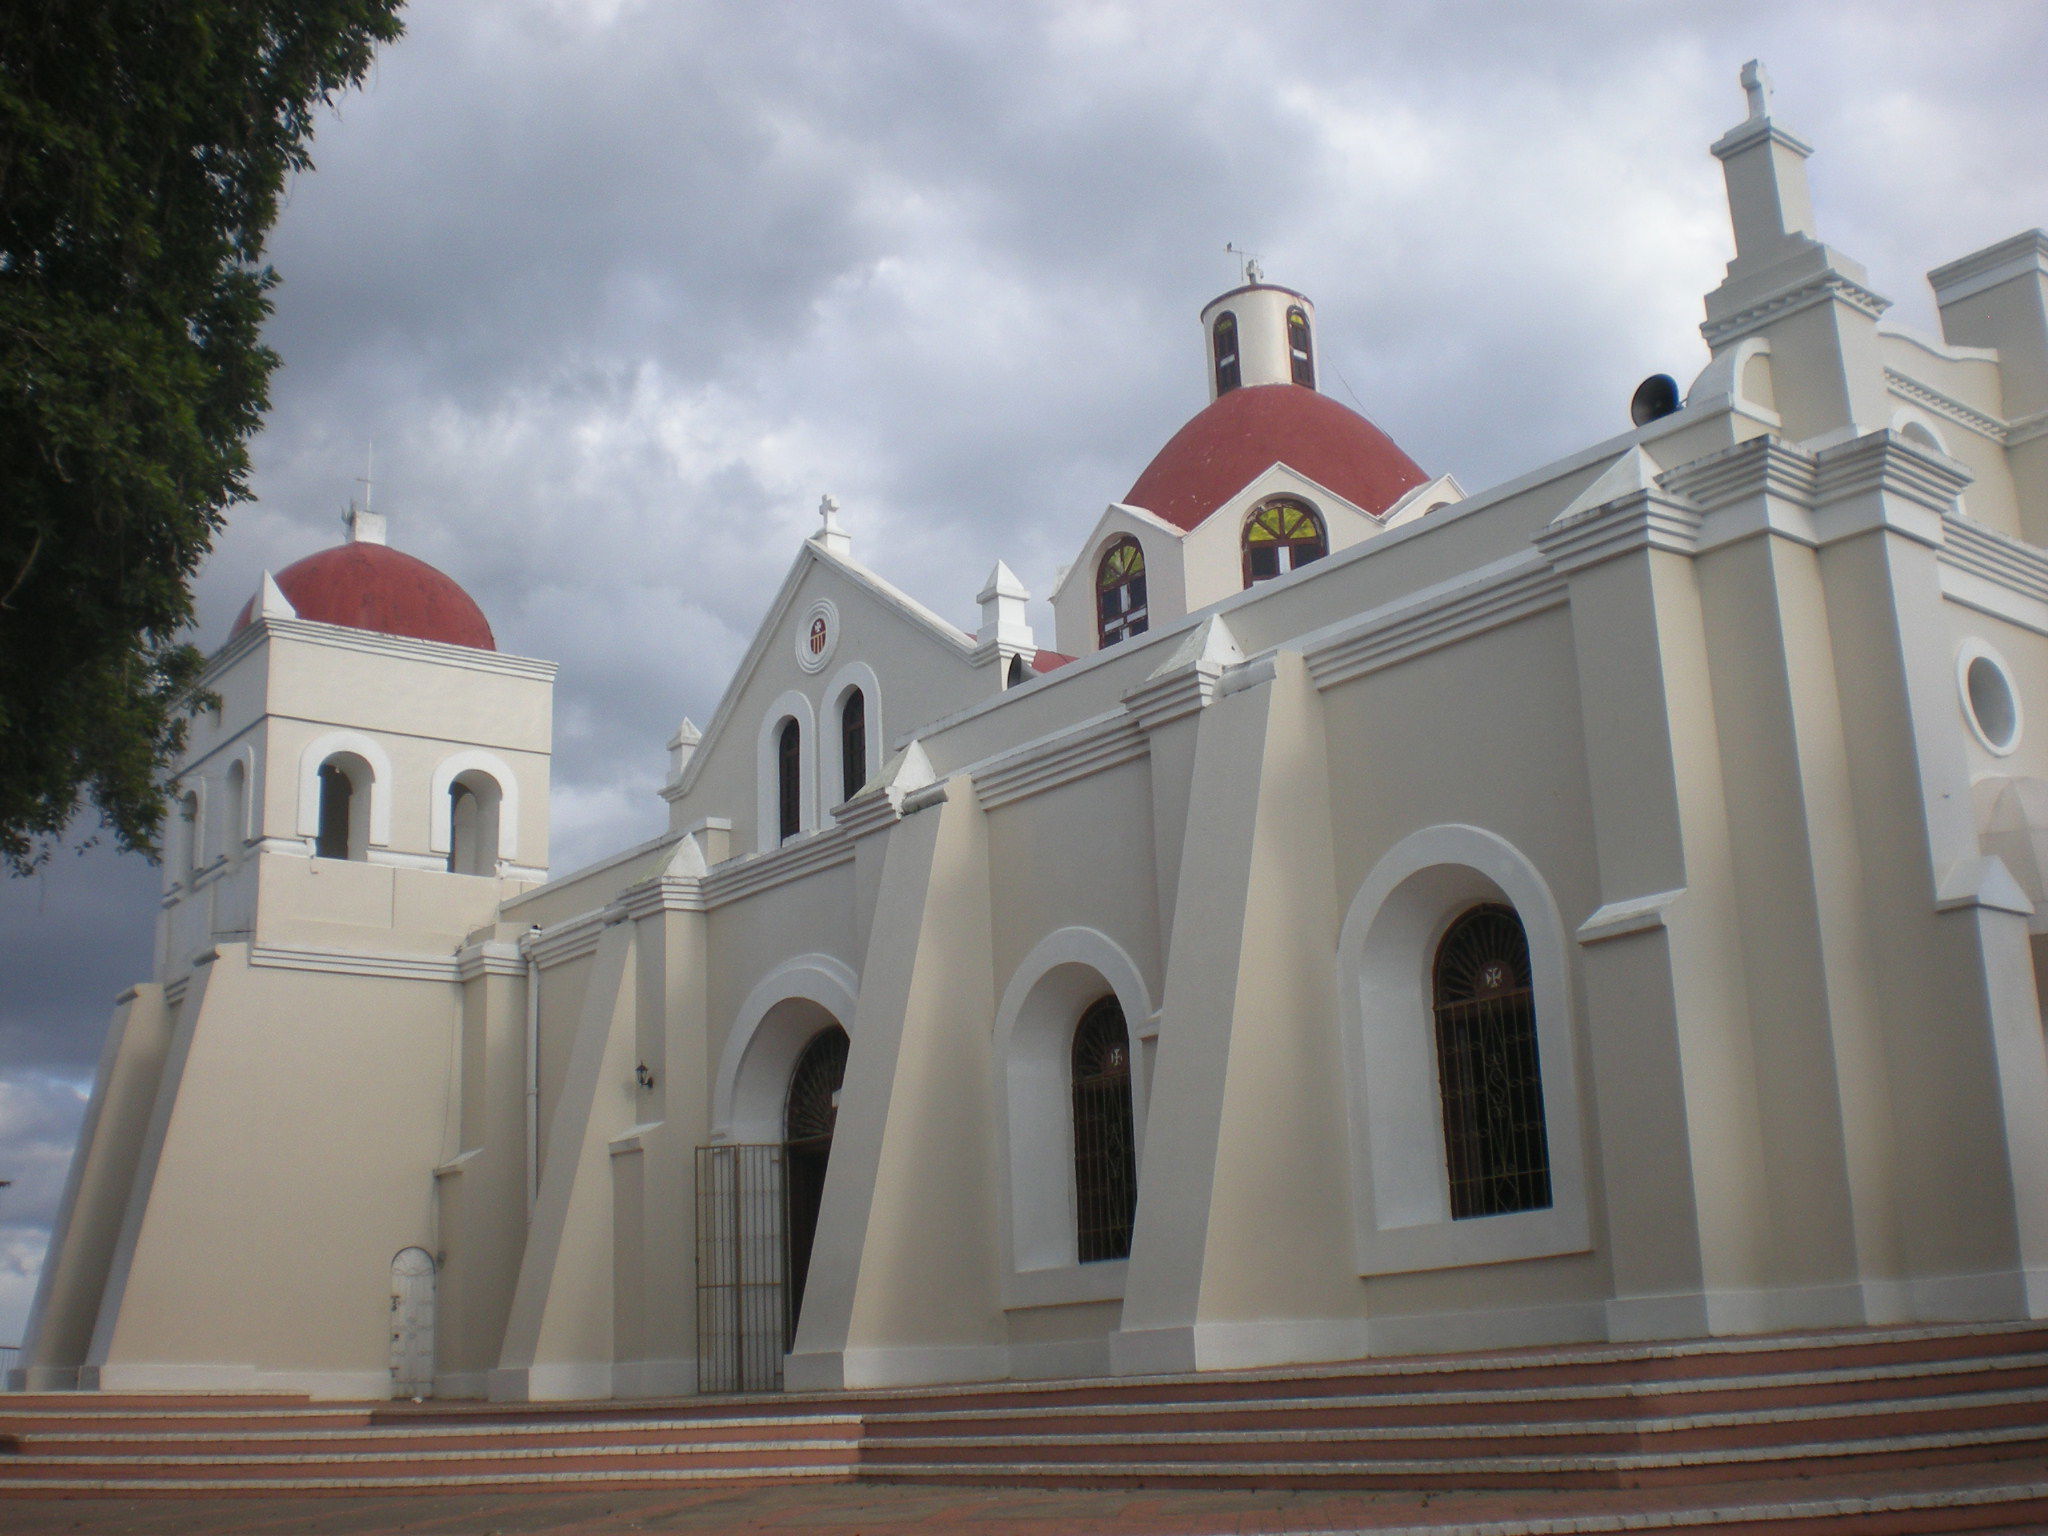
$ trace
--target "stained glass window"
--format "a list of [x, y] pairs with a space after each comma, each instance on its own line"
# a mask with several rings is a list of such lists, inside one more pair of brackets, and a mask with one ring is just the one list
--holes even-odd
[[1218, 396], [1235, 389], [1241, 384], [1237, 321], [1233, 312], [1225, 311], [1213, 322], [1212, 329], [1216, 390]]
[[1320, 515], [1303, 502], [1286, 498], [1269, 501], [1257, 509], [1246, 524], [1243, 536], [1243, 572], [1245, 586], [1289, 572], [1327, 554], [1327, 538]]
[[1098, 644], [1104, 648], [1145, 631], [1148, 626], [1145, 568], [1143, 550], [1135, 539], [1125, 535], [1108, 546], [1097, 568]]
[[1310, 388], [1315, 388], [1315, 374], [1309, 321], [1303, 306], [1290, 306], [1287, 312], [1286, 321], [1293, 383]]
[[1552, 1199], [1529, 954], [1525, 931], [1517, 914], [1506, 905], [1490, 904], [1473, 908], [1454, 921], [1439, 946], [1434, 971], [1434, 1004], [1438, 1066], [1452, 1218], [1459, 1219], [1547, 1208]]
[[1092, 1005], [1077, 1024], [1072, 1050], [1072, 1081], [1078, 1256], [1081, 1263], [1124, 1258], [1129, 1254], [1135, 1207], [1135, 1145], [1132, 1104], [1130, 1040], [1119, 1000], [1110, 995]]

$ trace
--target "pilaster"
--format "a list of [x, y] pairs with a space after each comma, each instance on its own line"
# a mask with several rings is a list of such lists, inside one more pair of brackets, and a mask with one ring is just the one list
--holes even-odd
[[1616, 1337], [1679, 1335], [1729, 1329], [1730, 1321], [1714, 1315], [1713, 1292], [1751, 1285], [1767, 1220], [1748, 1004], [1742, 970], [1726, 802], [1700, 600], [1692, 565], [1703, 518], [1693, 505], [1651, 485], [1561, 519], [1537, 538], [1538, 547], [1567, 580], [1592, 802], [1601, 905], [1580, 931], [1589, 1053], [1596, 1083], [1603, 1201], [1616, 1292], [1608, 1322]]

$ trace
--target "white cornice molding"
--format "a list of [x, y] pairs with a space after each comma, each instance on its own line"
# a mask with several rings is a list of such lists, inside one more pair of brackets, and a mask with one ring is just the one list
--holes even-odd
[[1879, 524], [1908, 537], [1937, 547], [1942, 543], [1944, 523], [1973, 477], [1963, 465], [1885, 429], [1821, 450], [1816, 456], [1815, 523], [1824, 540], [1847, 536]]
[[1604, 904], [1579, 925], [1575, 932], [1576, 939], [1583, 946], [1656, 930], [1667, 926], [1670, 909], [1685, 893], [1684, 886], [1674, 889]]
[[1779, 499], [1803, 508], [1811, 508], [1815, 499], [1817, 473], [1814, 455], [1769, 435], [1748, 439], [1673, 468], [1659, 476], [1658, 485], [1708, 514], [1758, 495]]
[[2035, 228], [1931, 270], [1926, 276], [1940, 306], [1945, 306], [2018, 277], [2038, 274], [2048, 277], [2048, 232]]
[[515, 942], [490, 940], [466, 946], [456, 952], [457, 979], [466, 983], [485, 976], [523, 977], [526, 969], [525, 957]]
[[706, 906], [718, 907], [852, 861], [854, 854], [853, 840], [843, 828], [835, 826], [811, 832], [775, 849], [718, 865], [701, 881]]
[[702, 912], [707, 909], [702, 876], [657, 875], [623, 890], [613, 905], [622, 911], [628, 920], [638, 920], [670, 912]]
[[556, 663], [498, 652], [359, 629], [298, 618], [258, 617], [221, 647], [209, 661], [201, 680], [205, 684], [266, 638], [286, 639], [319, 647], [433, 663], [472, 671], [552, 682], [557, 670]]
[[1753, 535], [1767, 532], [1813, 547], [1821, 541], [1812, 519], [1818, 476], [1815, 456], [1770, 435], [1748, 439], [1667, 471], [1658, 477], [1659, 486], [1702, 512], [1703, 521], [1696, 545], [1702, 553]]
[[1145, 729], [1127, 710], [1120, 708], [989, 759], [969, 770], [982, 807], [987, 811], [1064, 785], [1148, 755], [1149, 742]]
[[1702, 322], [1700, 329], [1711, 350], [1717, 351], [1728, 344], [1792, 314], [1825, 302], [1839, 301], [1875, 320], [1889, 308], [1891, 301], [1841, 273], [1830, 269], [1759, 299], [1727, 315]]
[[2028, 443], [2048, 434], [2048, 410], [2042, 410], [2007, 422], [2005, 442], [2009, 448]]
[[1318, 689], [1327, 689], [1565, 603], [1567, 586], [1558, 574], [1536, 551], [1526, 551], [1458, 578], [1423, 590], [1307, 636], [1298, 642], [1311, 677]]
[[595, 953], [604, 928], [608, 925], [607, 910], [599, 907], [541, 929], [524, 941], [524, 952], [543, 970]]
[[1803, 158], [1812, 156], [1813, 147], [1775, 123], [1767, 115], [1747, 119], [1730, 130], [1710, 146], [1710, 153], [1723, 160], [1765, 140], [1786, 148]]
[[456, 983], [462, 979], [460, 962], [455, 954], [438, 956], [384, 952], [366, 952], [328, 948], [253, 944], [248, 948], [248, 964], [253, 968], [268, 968], [372, 977], [384, 979]]
[[1944, 567], [1971, 575], [2013, 595], [2048, 605], [2048, 552], [1986, 527], [1965, 516], [1949, 513], [1942, 519], [1943, 540], [1939, 557]]
[[2007, 443], [2010, 433], [2007, 423], [1888, 365], [1883, 372], [1891, 393], [1997, 443]]
[[1562, 577], [1613, 559], [1649, 548], [1689, 556], [1697, 552], [1703, 517], [1699, 510], [1677, 497], [1645, 488], [1547, 527], [1534, 540], [1540, 552]]
[[1124, 706], [1147, 732], [1208, 707], [1219, 695], [1219, 686], [1226, 671], [1243, 664], [1245, 657], [1225, 619], [1212, 613], [1192, 632], [1185, 636], [1173, 654], [1141, 684], [1125, 693]]

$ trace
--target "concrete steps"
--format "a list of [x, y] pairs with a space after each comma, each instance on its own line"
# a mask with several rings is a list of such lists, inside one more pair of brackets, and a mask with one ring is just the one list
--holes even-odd
[[[1860, 1330], [1794, 1337], [1516, 1351], [1193, 1376], [767, 1397], [566, 1404], [318, 1404], [285, 1398], [57, 1394], [0, 1396], [0, 1497], [408, 1492], [862, 1480], [985, 1485], [1401, 1489], [1642, 1490], [1645, 1511], [1690, 1503], [1699, 1524], [1825, 1533], [1844, 1499], [1864, 1498], [1858, 1532], [2048, 1528], [2048, 1326], [2001, 1326]], [[1889, 1478], [1891, 1508], [1871, 1505], [1867, 1484]], [[1740, 1488], [1740, 1501], [1723, 1506], [1715, 1490]]]

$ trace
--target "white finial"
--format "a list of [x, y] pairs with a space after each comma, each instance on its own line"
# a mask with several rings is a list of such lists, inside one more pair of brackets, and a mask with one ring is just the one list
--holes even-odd
[[822, 496], [818, 508], [821, 524], [819, 532], [813, 536], [813, 541], [835, 554], [842, 556], [850, 555], [851, 539], [837, 518], [839, 504], [833, 496], [827, 494]]
[[373, 500], [373, 477], [374, 443], [371, 441], [366, 443], [366, 469], [364, 477], [359, 477], [359, 482], [365, 487], [362, 508], [365, 512], [372, 510]]
[[1248, 285], [1260, 285], [1263, 281], [1263, 271], [1257, 256], [1231, 243], [1226, 243], [1226, 251], [1235, 255], [1241, 263], [1244, 281]]
[[1746, 93], [1749, 120], [1768, 118], [1772, 85], [1768, 74], [1759, 60], [1753, 59], [1744, 65], [1740, 73], [1740, 82]]

